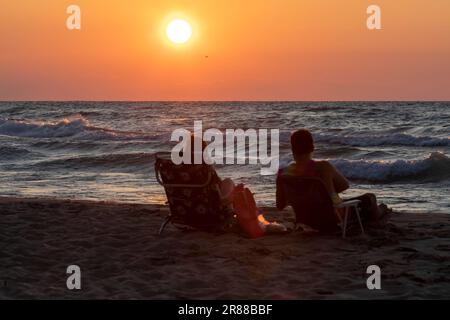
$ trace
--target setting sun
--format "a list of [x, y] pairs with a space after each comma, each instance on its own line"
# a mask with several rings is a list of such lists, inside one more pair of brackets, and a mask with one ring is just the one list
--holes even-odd
[[191, 37], [192, 33], [192, 29], [189, 23], [185, 20], [179, 19], [175, 19], [169, 23], [166, 30], [166, 34], [170, 41], [177, 44], [182, 44], [187, 42]]

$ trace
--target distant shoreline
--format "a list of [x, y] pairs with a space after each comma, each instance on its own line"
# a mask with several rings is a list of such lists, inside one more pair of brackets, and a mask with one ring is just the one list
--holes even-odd
[[290, 103], [294, 102], [303, 103], [351, 103], [356, 103], [360, 102], [369, 103], [390, 103], [388, 102], [399, 103], [449, 103], [450, 100], [428, 100], [424, 99], [420, 100], [359, 100], [102, 100], [104, 99], [92, 100], [53, 100], [0, 100], [0, 102], [25, 103], [34, 102], [59, 102], [68, 103], [72, 102], [79, 103], [99, 102], [112, 103], [116, 102], [121, 103], [127, 103], [131, 102], [142, 103], [171, 103], [175, 102], [184, 103], [196, 102], [209, 103], [207, 102], [216, 103], [220, 102], [229, 103], [275, 103]]

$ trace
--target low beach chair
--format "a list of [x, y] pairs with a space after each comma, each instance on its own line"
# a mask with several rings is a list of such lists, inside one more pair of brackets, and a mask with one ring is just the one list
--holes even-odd
[[164, 187], [170, 209], [170, 213], [160, 227], [159, 234], [162, 233], [167, 223], [171, 222], [176, 225], [186, 226], [206, 231], [213, 231], [218, 230], [226, 226], [231, 219], [232, 215], [223, 204], [218, 184], [213, 182], [213, 175], [216, 173], [207, 165], [201, 165], [183, 164], [177, 165], [173, 163], [170, 157], [170, 153], [157, 153], [155, 159], [155, 173], [158, 183]]
[[[365, 235], [364, 228], [361, 220], [359, 208], [360, 200], [353, 200], [345, 201], [338, 205], [334, 205], [330, 196], [323, 182], [317, 178], [284, 175], [280, 177], [283, 192], [288, 205], [292, 207], [296, 215], [296, 222], [307, 225], [321, 232], [332, 232], [340, 229], [342, 233], [342, 237], [346, 238], [347, 229], [349, 222], [350, 215], [354, 212], [362, 234]], [[343, 209], [343, 214], [340, 214], [338, 209]]]

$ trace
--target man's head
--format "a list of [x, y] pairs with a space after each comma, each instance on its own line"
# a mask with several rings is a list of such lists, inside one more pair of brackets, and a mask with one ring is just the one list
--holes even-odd
[[304, 129], [300, 129], [292, 133], [291, 138], [291, 145], [292, 151], [294, 158], [310, 154], [314, 151], [314, 143], [313, 138], [311, 134], [308, 130]]

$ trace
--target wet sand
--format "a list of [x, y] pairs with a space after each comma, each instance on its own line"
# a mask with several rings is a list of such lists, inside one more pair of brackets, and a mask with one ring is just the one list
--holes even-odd
[[[385, 229], [371, 229], [367, 237], [353, 236], [343, 240], [338, 236], [325, 236], [310, 232], [296, 232], [250, 240], [236, 234], [212, 234], [195, 231], [183, 231], [169, 224], [162, 236], [157, 235], [160, 224], [169, 211], [164, 206], [65, 200], [0, 198], [0, 298], [7, 299], [247, 299], [381, 299], [450, 298], [450, 215], [442, 214], [395, 213]], [[373, 264], [381, 266], [381, 290], [368, 290], [366, 286], [366, 267]], [[81, 290], [68, 290], [66, 286], [66, 267], [73, 264], [81, 267]], [[279, 213], [272, 207], [262, 210], [269, 220], [276, 220], [291, 226], [294, 218], [290, 210]]]

